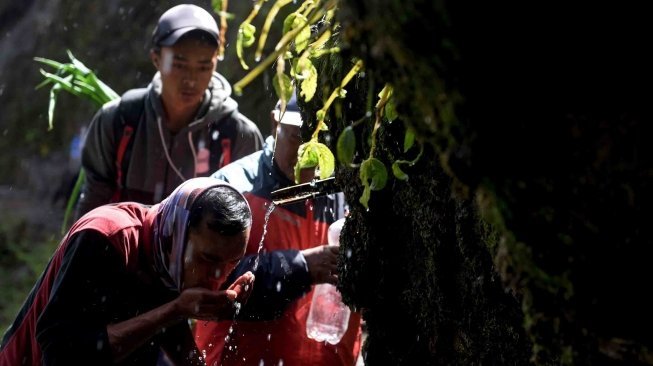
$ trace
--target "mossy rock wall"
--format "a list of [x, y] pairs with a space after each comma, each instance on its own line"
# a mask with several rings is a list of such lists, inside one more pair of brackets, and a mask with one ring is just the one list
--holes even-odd
[[[392, 83], [400, 116], [435, 148], [436, 158], [461, 192], [471, 194], [484, 218], [498, 232], [498, 245], [487, 245], [505, 287], [517, 295], [523, 305], [523, 327], [533, 344], [532, 361], [538, 364], [651, 364], [650, 301], [642, 292], [653, 269], [645, 263], [652, 250], [647, 211], [651, 203], [651, 145], [644, 141], [651, 133], [651, 55], [645, 51], [652, 28], [641, 5], [606, 6], [550, 3], [545, 5], [513, 2], [479, 4], [463, 1], [359, 1], [345, 1], [340, 12], [344, 41], [352, 55], [363, 59], [376, 84]], [[428, 200], [428, 185], [418, 187], [412, 206]], [[384, 209], [401, 212], [395, 201], [381, 199]], [[370, 226], [382, 231], [386, 221], [369, 218]], [[378, 238], [365, 243], [368, 247], [384, 240]], [[417, 174], [438, 175], [427, 168]], [[418, 205], [405, 211], [423, 212]], [[459, 288], [464, 297], [469, 289]], [[454, 262], [457, 256], [447, 253]], [[353, 176], [346, 186], [354, 184]]]

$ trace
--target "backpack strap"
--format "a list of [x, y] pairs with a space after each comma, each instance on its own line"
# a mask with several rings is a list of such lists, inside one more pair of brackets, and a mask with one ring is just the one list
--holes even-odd
[[122, 95], [118, 108], [118, 112], [114, 121], [115, 141], [118, 141], [115, 164], [116, 170], [116, 181], [117, 189], [111, 201], [116, 202], [120, 200], [125, 186], [126, 173], [129, 163], [133, 142], [132, 137], [141, 119], [144, 110], [145, 98], [148, 92], [147, 88], [130, 89]]
[[237, 109], [224, 116], [212, 125], [211, 130], [213, 133], [217, 132], [218, 136], [216, 139], [211, 139], [210, 152], [211, 169], [215, 170], [219, 169], [228, 164], [232, 161], [232, 144], [237, 134], [236, 128], [237, 124], [235, 123], [225, 123], [230, 119], [234, 119], [238, 118], [239, 113]]

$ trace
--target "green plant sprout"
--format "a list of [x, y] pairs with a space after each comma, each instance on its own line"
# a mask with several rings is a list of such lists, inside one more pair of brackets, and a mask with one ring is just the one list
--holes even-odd
[[[271, 63], [276, 61], [276, 72], [273, 78], [273, 86], [280, 101], [282, 114], [294, 89], [298, 88], [298, 95], [308, 102], [313, 98], [318, 84], [318, 73], [312, 61], [326, 54], [340, 52], [338, 47], [325, 49], [324, 45], [329, 41], [338, 25], [331, 22], [336, 10], [338, 1], [333, 0], [325, 2], [306, 0], [284, 20], [282, 36], [275, 47], [274, 51], [239, 81], [234, 84], [234, 91], [238, 94], [242, 94], [242, 89], [269, 67]], [[372, 145], [367, 159], [359, 164], [353, 162], [356, 140], [353, 130], [354, 124], [345, 128], [338, 138], [336, 145], [339, 161], [346, 166], [360, 169], [359, 177], [364, 188], [360, 201], [367, 209], [371, 191], [384, 189], [388, 174], [384, 164], [373, 155], [376, 145], [376, 134], [383, 118], [390, 123], [398, 117], [392, 96], [392, 86], [386, 85], [380, 93], [375, 109], [375, 122], [371, 137]], [[317, 168], [321, 179], [329, 177], [335, 171], [335, 158], [330, 149], [318, 141], [319, 132], [330, 130], [325, 121], [329, 108], [336, 98], [344, 98], [346, 94], [346, 85], [365, 68], [362, 60], [357, 60], [338, 86], [331, 93], [320, 110], [316, 112], [317, 124], [310, 140], [298, 148], [298, 160], [295, 166], [295, 179], [298, 183], [300, 171], [306, 168]], [[256, 30], [250, 23], [259, 10], [263, 1], [258, 1], [250, 14], [239, 28], [239, 39], [238, 54], [241, 64], [245, 70], [250, 69], [244, 61], [243, 48], [253, 45]], [[277, 0], [268, 13], [259, 39], [259, 43], [255, 54], [255, 62], [260, 61], [271, 24], [282, 7], [290, 3], [290, 0]], [[420, 143], [420, 152], [414, 160], [397, 160], [392, 165], [392, 171], [395, 178], [404, 181], [408, 179], [408, 175], [402, 170], [402, 165], [413, 166], [422, 157], [423, 147]], [[404, 139], [404, 153], [414, 145], [415, 138], [413, 130], [407, 130]], [[312, 27], [321, 29], [314, 35], [310, 34]], [[285, 60], [290, 62], [291, 66], [287, 74]], [[317, 27], [319, 21], [322, 26]]]
[[[94, 72], [73, 56], [72, 52], [68, 50], [67, 53], [71, 61], [70, 63], [60, 63], [56, 61], [35, 56], [34, 60], [48, 66], [54, 68], [55, 72], [51, 73], [41, 69], [40, 72], [46, 79], [35, 87], [38, 89], [47, 85], [51, 85], [48, 112], [49, 131], [53, 128], [54, 118], [54, 112], [58, 94], [62, 89], [74, 95], [85, 98], [95, 103], [98, 108], [110, 101], [119, 98], [118, 94], [96, 76]], [[81, 189], [82, 184], [85, 178], [84, 170], [80, 168], [77, 180], [70, 196], [67, 202], [61, 229], [62, 233], [65, 233], [68, 222], [72, 214], [75, 203]]]

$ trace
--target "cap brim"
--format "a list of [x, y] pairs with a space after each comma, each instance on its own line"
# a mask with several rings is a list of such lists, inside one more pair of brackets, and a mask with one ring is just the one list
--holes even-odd
[[190, 27], [186, 27], [175, 30], [166, 37], [158, 42], [158, 46], [166, 46], [166, 47], [174, 45], [182, 36], [189, 32], [198, 30], [202, 31], [208, 35], [213, 41], [214, 39], [216, 46], [219, 43], [218, 38], [212, 31], [202, 28], [195, 26]]
[[275, 119], [281, 123], [301, 127], [303, 123], [302, 118], [300, 113], [295, 111], [289, 111], [287, 109], [283, 115], [281, 120], [279, 119], [280, 115], [279, 116], [280, 112], [279, 110], [274, 110], [275, 115]]

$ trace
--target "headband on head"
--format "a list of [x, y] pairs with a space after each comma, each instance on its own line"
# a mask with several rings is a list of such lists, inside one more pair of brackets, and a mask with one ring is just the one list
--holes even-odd
[[209, 189], [216, 187], [229, 187], [239, 194], [249, 207], [246, 199], [236, 188], [226, 182], [213, 178], [201, 177], [187, 180], [179, 186], [165, 199], [159, 204], [157, 214], [153, 225], [154, 231], [154, 263], [155, 269], [160, 275], [165, 285], [170, 288], [181, 292], [184, 253], [186, 246], [191, 208], [198, 198]]

